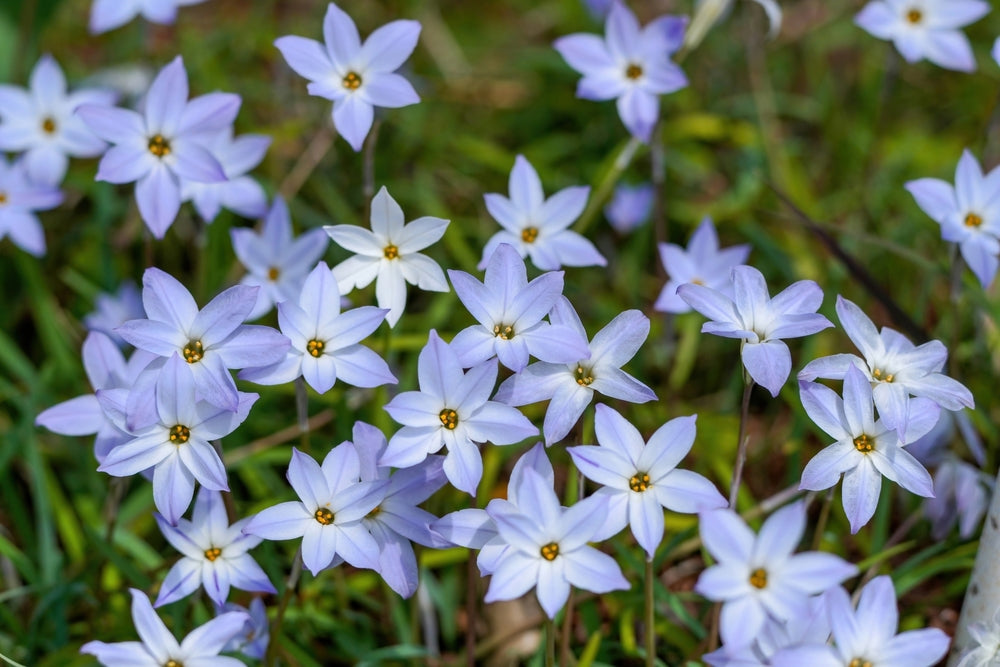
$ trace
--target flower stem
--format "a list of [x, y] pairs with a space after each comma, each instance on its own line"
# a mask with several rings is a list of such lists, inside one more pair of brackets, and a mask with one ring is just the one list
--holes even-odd
[[310, 430], [308, 410], [308, 397], [306, 385], [303, 377], [299, 376], [294, 382], [295, 388], [295, 400], [298, 425], [301, 435], [301, 443], [303, 451], [308, 453], [310, 450]]
[[741, 406], [737, 454], [729, 497], [729, 505], [731, 509], [735, 509], [745, 460], [748, 441], [748, 437], [746, 433], [749, 414], [749, 405], [751, 395], [755, 382], [748, 378], [745, 383]]
[[468, 667], [475, 667], [476, 662], [475, 649], [476, 651], [477, 595], [478, 569], [476, 565], [476, 554], [470, 549], [467, 565], [466, 604], [466, 660]]
[[371, 201], [375, 194], [375, 149], [381, 124], [381, 119], [376, 119], [373, 124], [365, 141], [363, 149], [363, 194], [366, 210], [368, 214], [366, 217], [370, 218], [371, 208]]
[[816, 551], [820, 550], [820, 545], [822, 540], [822, 536], [829, 518], [833, 497], [833, 487], [831, 487], [825, 495], [823, 501], [814, 534], [812, 546], [812, 550]]
[[645, 629], [646, 663], [647, 667], [654, 667], [656, 660], [656, 647], [654, 591], [654, 576], [653, 559], [647, 557], [645, 565], [645, 612], [644, 619]]
[[633, 136], [624, 145], [615, 158], [611, 166], [604, 174], [594, 190], [584, 211], [573, 226], [574, 231], [583, 234], [600, 211], [624, 171], [631, 163], [637, 150], [642, 145], [642, 141]]
[[550, 618], [546, 618], [545, 625], [545, 640], [546, 644], [545, 649], [545, 667], [555, 667], [555, 628], [553, 619]]
[[284, 616], [291, 597], [297, 585], [302, 569], [301, 546], [293, 562], [292, 569], [287, 579], [285, 588], [280, 599], [278, 609], [270, 630], [270, 637], [265, 657], [265, 665], [276, 665], [276, 655], [280, 639]]

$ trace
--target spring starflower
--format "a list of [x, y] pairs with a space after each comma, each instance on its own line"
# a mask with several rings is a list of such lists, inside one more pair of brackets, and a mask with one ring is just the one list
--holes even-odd
[[557, 39], [553, 45], [570, 66], [584, 76], [577, 85], [576, 97], [598, 101], [616, 99], [619, 116], [631, 134], [644, 142], [648, 142], [659, 116], [659, 95], [671, 93], [688, 85], [687, 78], [678, 66], [670, 60], [670, 55], [681, 48], [687, 17], [661, 16], [641, 29], [634, 14], [621, 2], [615, 0], [607, 16], [604, 39], [592, 34], [575, 34]]
[[91, 132], [74, 112], [80, 104], [113, 105], [117, 96], [113, 91], [93, 88], [79, 90], [69, 93], [63, 71], [53, 57], [47, 54], [39, 59], [31, 73], [29, 91], [10, 85], [0, 84], [0, 151], [24, 153], [23, 157], [29, 178], [35, 183], [56, 187], [63, 181], [67, 170], [69, 157], [93, 158], [101, 155], [106, 147], [105, 142]]
[[415, 48], [421, 29], [419, 22], [408, 20], [393, 21], [377, 29], [362, 44], [355, 22], [334, 3], [329, 3], [323, 23], [324, 44], [299, 36], [284, 36], [274, 42], [293, 70], [310, 81], [308, 88], [310, 94], [332, 100], [334, 104], [332, 112], [333, 121], [338, 131], [356, 151], [360, 150], [372, 124], [374, 107], [398, 108], [419, 102], [419, 97], [409, 82], [395, 71], [402, 66]]
[[450, 291], [440, 266], [428, 256], [418, 252], [436, 242], [443, 236], [450, 221], [428, 216], [422, 217], [405, 224], [402, 209], [383, 186], [371, 201], [371, 231], [352, 225], [324, 226], [325, 230], [337, 244], [357, 254], [336, 265], [333, 270], [342, 294], [346, 294], [355, 288], [362, 288], [374, 281], [378, 306], [389, 310], [386, 320], [392, 328], [403, 313], [406, 303], [406, 283], [412, 284], [424, 290], [442, 292]]
[[232, 127], [225, 127], [204, 141], [204, 145], [218, 161], [226, 177], [222, 182], [207, 183], [181, 178], [180, 187], [182, 201], [191, 201], [199, 215], [207, 223], [213, 222], [222, 208], [226, 209], [246, 218], [260, 218], [268, 211], [266, 194], [260, 184], [247, 174], [262, 161], [271, 141], [270, 136], [250, 134], [234, 137]]
[[97, 295], [94, 301], [95, 310], [83, 317], [83, 323], [88, 330], [101, 332], [111, 338], [117, 344], [121, 346], [127, 344], [114, 330], [128, 320], [141, 319], [146, 316], [142, 303], [141, 293], [133, 281], [127, 280], [122, 282], [114, 293], [103, 292]]
[[655, 194], [652, 184], [648, 183], [633, 185], [621, 184], [616, 186], [611, 201], [604, 207], [604, 214], [613, 228], [621, 234], [627, 234], [647, 222], [651, 214]]
[[89, 27], [92, 34], [99, 34], [119, 27], [127, 23], [137, 16], [141, 16], [148, 21], [159, 24], [171, 24], [175, 21], [178, 7], [198, 4], [206, 0], [94, 0], [91, 10]]
[[46, 251], [46, 244], [43, 230], [35, 211], [53, 209], [63, 201], [63, 192], [53, 187], [33, 183], [28, 176], [26, 166], [22, 159], [10, 163], [0, 154], [0, 239], [9, 236], [12, 242], [26, 252], [37, 257], [44, 255]]

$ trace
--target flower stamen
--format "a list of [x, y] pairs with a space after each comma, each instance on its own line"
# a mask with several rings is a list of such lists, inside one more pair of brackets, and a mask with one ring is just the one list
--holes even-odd
[[855, 657], [848, 663], [848, 667], [873, 667], [873, 663], [867, 659]]
[[439, 418], [442, 426], [449, 430], [453, 430], [457, 427], [459, 419], [456, 410], [445, 408], [439, 414]]
[[183, 667], [183, 663], [172, 659], [168, 659], [166, 663], [164, 663], [163, 667]]
[[643, 74], [643, 70], [641, 66], [635, 63], [631, 63], [627, 66], [625, 74], [627, 78], [633, 80], [640, 78]]
[[360, 75], [353, 71], [349, 71], [342, 79], [343, 87], [349, 90], [356, 90], [361, 86], [362, 82]]
[[171, 153], [171, 149], [169, 141], [159, 133], [149, 139], [148, 146], [148, 150], [154, 155], [159, 158], [162, 158]]
[[221, 556], [222, 550], [217, 547], [213, 547], [204, 551], [204, 555], [208, 561], [213, 562]]
[[575, 374], [575, 379], [577, 384], [585, 387], [590, 385], [594, 380], [592, 373], [592, 369], [586, 369], [581, 365], [578, 364], [574, 374]]
[[[907, 13], [906, 17], [908, 21], [912, 24], [916, 24], [920, 23], [923, 19], [923, 13], [920, 9], [912, 8]], [[853, 662], [851, 667], [854, 667]]]
[[969, 212], [964, 219], [964, 226], [972, 228], [978, 228], [983, 224], [983, 220], [981, 216], [977, 214]]
[[176, 424], [169, 431], [169, 441], [174, 444], [184, 444], [190, 439], [190, 429], [184, 425]]
[[307, 341], [307, 352], [316, 359], [324, 354], [325, 342], [315, 339]]
[[863, 434], [853, 439], [853, 443], [857, 451], [866, 454], [874, 450], [874, 438], [869, 437], [867, 434]]
[[558, 544], [554, 542], [550, 542], [540, 548], [541, 557], [548, 561], [553, 561], [559, 554], [559, 548]]
[[57, 127], [55, 122], [53, 118], [47, 116], [43, 120], [41, 125], [43, 132], [50, 135], [55, 133]]
[[335, 516], [333, 512], [328, 507], [320, 507], [315, 510], [314, 515], [315, 520], [322, 525], [329, 525], [334, 522]]
[[629, 488], [635, 492], [644, 492], [648, 490], [651, 485], [651, 480], [649, 474], [645, 472], [638, 472], [629, 479]]
[[388, 244], [383, 250], [384, 256], [386, 259], [393, 260], [398, 258], [399, 254], [398, 247], [392, 244]]
[[274, 282], [279, 278], [280, 274], [280, 269], [274, 266], [270, 266], [268, 270], [267, 276], [269, 281]]
[[539, 232], [538, 228], [533, 226], [525, 227], [521, 232], [521, 238], [523, 242], [528, 243], [534, 243], [538, 236]]
[[494, 326], [493, 331], [494, 336], [506, 341], [512, 339], [514, 336], [514, 330], [512, 325], [501, 325], [499, 324]]
[[872, 375], [875, 380], [890, 383], [892, 383], [894, 379], [894, 374], [888, 373], [878, 368], [875, 368], [872, 373]]
[[189, 341], [182, 350], [183, 357], [186, 362], [190, 364], [198, 362], [203, 358], [204, 350], [202, 342], [198, 339], [193, 341]]
[[768, 579], [766, 570], [762, 568], [757, 568], [750, 574], [749, 582], [752, 586], [758, 589], [762, 589], [766, 588]]
[[4, 192], [0, 192], [0, 205], [6, 204], [8, 200], [8, 195]]

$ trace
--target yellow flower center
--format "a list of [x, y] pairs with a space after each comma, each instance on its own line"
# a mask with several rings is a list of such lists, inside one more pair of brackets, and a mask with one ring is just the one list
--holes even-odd
[[360, 75], [353, 71], [349, 71], [342, 79], [342, 83], [345, 88], [349, 90], [356, 90], [361, 86], [362, 82]]
[[873, 451], [875, 442], [874, 443], [874, 438], [869, 437], [867, 434], [863, 434], [853, 439], [854, 445], [857, 451], [867, 454]]
[[764, 589], [767, 585], [767, 573], [765, 569], [761, 568], [757, 568], [750, 574], [749, 582], [752, 586], [758, 589]]
[[873, 667], [873, 663], [867, 659], [855, 657], [848, 663], [848, 667]]
[[388, 244], [383, 250], [385, 258], [391, 260], [397, 259], [399, 256], [398, 246], [392, 244]]
[[207, 560], [213, 562], [221, 556], [222, 550], [216, 547], [212, 547], [212, 548], [205, 550], [204, 554]]
[[168, 659], [166, 663], [164, 663], [163, 667], [183, 667], [183, 663], [179, 661], [172, 659]]
[[442, 425], [449, 430], [453, 430], [457, 427], [459, 419], [456, 410], [445, 408], [439, 414], [439, 418]]
[[198, 362], [203, 358], [204, 350], [202, 342], [199, 340], [189, 341], [182, 350], [183, 357], [187, 363], [192, 364]]
[[638, 472], [629, 479], [629, 487], [632, 491], [639, 492], [645, 492], [651, 485], [651, 479], [647, 472]]
[[315, 510], [314, 517], [317, 522], [323, 525], [331, 525], [334, 521], [335, 515], [328, 507], [320, 507]]
[[172, 427], [169, 431], [169, 441], [174, 444], [184, 444], [190, 439], [190, 428], [179, 424]]
[[872, 373], [872, 375], [875, 380], [890, 383], [894, 382], [894, 374], [888, 373], [878, 368], [875, 368]]
[[512, 339], [514, 335], [513, 325], [501, 325], [499, 324], [494, 326], [493, 331], [494, 336], [506, 341]]
[[382, 510], [380, 505], [372, 509], [366, 516], [369, 520], [374, 518], [380, 514]]
[[548, 561], [553, 561], [559, 554], [559, 548], [558, 544], [554, 542], [551, 542], [541, 547], [540, 552], [542, 557]]
[[315, 339], [307, 341], [307, 352], [316, 359], [323, 355], [326, 342]]
[[526, 228], [521, 231], [521, 237], [523, 242], [528, 243], [533, 243], [537, 239], [539, 231], [537, 227], [531, 226]]
[[639, 78], [643, 75], [643, 70], [641, 66], [634, 63], [628, 65], [626, 72], [626, 77], [632, 80], [635, 80]]
[[[921, 22], [923, 18], [923, 13], [920, 9], [912, 8], [907, 13], [906, 17], [908, 21], [912, 24], [917, 24]], [[850, 667], [856, 667], [852, 662]]]
[[983, 223], [982, 217], [974, 213], [968, 213], [964, 219], [964, 225], [971, 228], [976, 228], [980, 227]]
[[56, 129], [56, 124], [53, 118], [49, 117], [45, 117], [42, 122], [42, 128], [45, 133], [50, 135], [55, 133]]
[[267, 276], [270, 281], [274, 282], [279, 278], [280, 274], [280, 269], [272, 265], [268, 270]]
[[170, 154], [171, 148], [168, 140], [159, 134], [155, 134], [148, 142], [148, 150], [157, 157], [161, 158]]
[[574, 373], [577, 384], [585, 387], [590, 385], [594, 380], [591, 369], [585, 369], [582, 365], [578, 365]]
[[6, 204], [8, 200], [8, 195], [4, 192], [0, 192], [0, 205]]

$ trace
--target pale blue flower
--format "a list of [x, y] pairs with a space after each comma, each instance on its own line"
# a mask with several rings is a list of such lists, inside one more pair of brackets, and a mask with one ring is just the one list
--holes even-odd
[[653, 307], [658, 312], [683, 313], [691, 311], [691, 306], [678, 295], [677, 290], [680, 285], [691, 283], [705, 286], [718, 291], [728, 297], [733, 297], [732, 269], [746, 261], [751, 247], [743, 244], [720, 249], [717, 234], [711, 218], [706, 215], [690, 238], [687, 249], [675, 244], [659, 244], [660, 259], [669, 277]]
[[238, 377], [260, 384], [271, 385], [288, 383], [300, 376], [316, 391], [321, 394], [330, 390], [338, 379], [356, 387], [373, 387], [397, 381], [384, 360], [359, 341], [370, 335], [385, 319], [387, 311], [369, 305], [341, 312], [339, 291], [334, 275], [326, 263], [321, 261], [307, 277], [296, 303], [286, 301], [278, 304], [278, 317], [281, 330], [290, 340], [291, 344], [284, 359], [271, 365], [243, 370]]
[[628, 589], [629, 585], [614, 559], [589, 545], [600, 523], [593, 519], [607, 512], [607, 499], [599, 496], [588, 497], [569, 508], [562, 508], [552, 486], [532, 469], [526, 469], [522, 477], [519, 490], [521, 506], [499, 499], [493, 499], [485, 509], [495, 523], [499, 538], [508, 545], [494, 570], [484, 599], [486, 603], [519, 598], [534, 587], [540, 605], [549, 618], [554, 618], [568, 598], [572, 586], [597, 593]]
[[659, 118], [659, 95], [670, 93], [689, 85], [687, 79], [679, 67], [670, 60], [670, 55], [681, 48], [687, 17], [661, 16], [641, 29], [634, 14], [619, 1], [615, 0], [607, 16], [604, 39], [592, 34], [575, 34], [557, 39], [553, 45], [570, 66], [583, 75], [577, 87], [577, 97], [598, 101], [616, 99], [619, 115], [630, 134], [647, 143]]
[[749, 645], [758, 636], [769, 617], [779, 622], [785, 622], [794, 617], [806, 613], [808, 596], [823, 592], [857, 573], [857, 568], [835, 555], [815, 551], [793, 554], [805, 530], [806, 512], [804, 503], [797, 502], [779, 509], [764, 522], [756, 536], [739, 515], [726, 508], [700, 514], [700, 533], [705, 547], [717, 563], [702, 571], [694, 590], [710, 600], [721, 602], [720, 633], [723, 642], [734, 649]]
[[91, 331], [98, 331], [108, 336], [119, 345], [125, 345], [125, 342], [114, 330], [128, 320], [145, 318], [146, 314], [143, 308], [141, 294], [135, 283], [130, 280], [126, 280], [121, 283], [116, 293], [107, 293], [103, 292], [97, 295], [94, 302], [95, 310], [84, 317], [83, 322], [87, 329]]
[[233, 137], [233, 127], [226, 127], [204, 139], [204, 145], [220, 164], [226, 177], [222, 182], [205, 183], [182, 178], [180, 182], [181, 201], [192, 201], [197, 212], [206, 223], [212, 223], [223, 207], [245, 218], [260, 218], [267, 212], [267, 196], [260, 184], [247, 174], [261, 162], [271, 142], [271, 136], [249, 134]]
[[67, 170], [69, 157], [93, 158], [103, 154], [106, 143], [93, 134], [73, 112], [81, 103], [108, 106], [115, 104], [116, 95], [113, 91], [93, 88], [83, 89], [69, 93], [63, 71], [52, 56], [45, 54], [39, 59], [31, 73], [29, 90], [0, 83], [0, 151], [24, 153], [23, 158], [29, 178], [37, 184], [57, 187], [63, 180]]
[[454, 270], [448, 272], [458, 297], [479, 323], [460, 331], [451, 342], [464, 368], [473, 367], [496, 356], [503, 365], [515, 372], [520, 372], [527, 366], [530, 355], [551, 363], [573, 363], [588, 356], [587, 338], [567, 326], [542, 321], [555, 304], [563, 290], [563, 272], [547, 272], [528, 283], [525, 264], [517, 250], [508, 244], [501, 244], [489, 259], [482, 284], [468, 273]]
[[178, 56], [158, 73], [146, 95], [143, 114], [121, 108], [85, 104], [78, 107], [77, 113], [95, 135], [113, 144], [101, 160], [96, 179], [118, 184], [136, 182], [135, 196], [141, 216], [155, 238], [162, 238], [175, 219], [181, 204], [180, 183], [182, 179], [206, 183], [218, 183], [226, 180], [225, 170], [204, 144], [206, 137], [231, 125], [240, 107], [240, 96], [217, 92], [188, 100], [188, 79], [182, 58]]
[[503, 229], [492, 236], [485, 245], [479, 269], [484, 269], [493, 253], [500, 244], [506, 243], [517, 249], [521, 257], [529, 257], [536, 267], [544, 271], [555, 270], [563, 266], [606, 266], [607, 261], [589, 240], [568, 228], [584, 210], [590, 190], [589, 186], [577, 186], [565, 188], [546, 199], [537, 172], [524, 156], [517, 155], [509, 179], [509, 198], [492, 192], [484, 195], [487, 210]]
[[171, 24], [175, 21], [178, 7], [198, 4], [206, 0], [94, 0], [90, 15], [89, 29], [92, 34], [99, 34], [119, 27], [127, 23], [137, 16], [141, 16], [148, 21], [159, 24]]
[[810, 418], [836, 442], [821, 451], [807, 463], [803, 470], [800, 489], [821, 490], [831, 487], [843, 476], [842, 502], [854, 534], [874, 516], [884, 477], [921, 496], [930, 497], [934, 495], [930, 474], [903, 446], [926, 434], [938, 421], [940, 408], [930, 399], [914, 398], [910, 417], [904, 431], [893, 430], [884, 423], [884, 419], [875, 420], [871, 383], [858, 368], [850, 366], [844, 378], [844, 395], [842, 400], [832, 389], [819, 384], [800, 382], [802, 404]]
[[455, 351], [431, 329], [427, 343], [418, 357], [418, 374], [420, 390], [404, 392], [396, 396], [385, 406], [385, 410], [404, 427], [394, 434], [379, 461], [380, 465], [401, 468], [414, 466], [443, 447], [449, 449], [443, 467], [451, 485], [474, 496], [482, 476], [482, 459], [477, 443], [490, 442], [497, 445], [510, 445], [536, 434], [538, 429], [515, 408], [489, 399], [496, 381], [498, 369], [495, 360], [487, 360], [464, 372]]
[[229, 641], [241, 631], [247, 619], [246, 612], [228, 612], [221, 614], [190, 632], [179, 644], [153, 609], [147, 596], [142, 592], [133, 588], [131, 610], [133, 622], [141, 641], [107, 643], [102, 641], [91, 641], [81, 647], [80, 652], [95, 656], [99, 662], [107, 667], [162, 667], [169, 664], [196, 667], [244, 667], [244, 663], [235, 658], [218, 655]]
[[388, 480], [360, 482], [360, 463], [355, 449], [348, 441], [333, 448], [326, 456], [321, 466], [311, 457], [294, 448], [286, 477], [300, 500], [281, 503], [263, 510], [252, 518], [243, 529], [245, 533], [271, 540], [282, 540], [302, 538], [301, 553], [304, 566], [315, 575], [339, 558], [358, 568], [378, 569], [379, 565], [379, 546], [361, 520], [384, 499]]
[[222, 651], [227, 652], [237, 651], [256, 660], [264, 660], [269, 640], [269, 621], [265, 605], [260, 597], [254, 597], [247, 609], [235, 603], [225, 603], [222, 612], [242, 612], [248, 614], [248, 618], [241, 631], [228, 642]]
[[991, 284], [1000, 265], [997, 255], [1000, 251], [1000, 168], [995, 168], [984, 175], [976, 158], [966, 148], [957, 164], [954, 187], [941, 179], [925, 178], [907, 182], [905, 186], [922, 209], [941, 226], [942, 239], [958, 245], [963, 258], [985, 289]]
[[356, 151], [360, 151], [373, 121], [373, 107], [399, 108], [419, 102], [419, 97], [409, 82], [401, 75], [394, 73], [406, 60], [415, 48], [421, 29], [419, 22], [408, 20], [393, 21], [377, 29], [362, 43], [354, 21], [334, 3], [329, 3], [323, 23], [324, 44], [303, 37], [287, 36], [277, 39], [275, 44], [293, 70], [310, 81], [308, 88], [310, 94], [332, 100], [334, 104], [332, 112], [333, 121], [338, 131]]
[[243, 534], [242, 529], [250, 518], [240, 520], [230, 525], [220, 492], [201, 487], [197, 495], [191, 520], [179, 519], [174, 527], [155, 514], [159, 528], [169, 543], [184, 556], [173, 565], [164, 578], [154, 606], [158, 607], [186, 597], [202, 586], [215, 605], [224, 606], [231, 587], [253, 592], [277, 593], [266, 575], [248, 551], [259, 544], [262, 538]]
[[28, 176], [24, 159], [8, 163], [5, 157], [0, 153], [0, 239], [9, 236], [12, 242], [26, 252], [37, 257], [43, 256], [47, 249], [43, 230], [35, 211], [54, 209], [63, 201], [63, 193], [55, 187], [33, 183]]
[[[632, 358], [646, 339], [649, 331], [649, 319], [638, 310], [630, 310], [620, 314], [595, 335], [589, 346], [589, 354], [575, 363], [567, 364], [536, 362], [505, 380], [498, 389], [495, 400], [514, 406], [521, 406], [549, 399], [543, 427], [546, 445], [550, 445], [564, 438], [583, 413], [597, 392], [610, 397], [635, 403], [643, 403], [657, 399], [652, 389], [621, 370], [621, 366]], [[560, 296], [549, 315], [552, 324], [568, 327], [586, 341], [586, 332], [578, 315], [566, 297]]]
[[322, 229], [309, 230], [297, 238], [293, 238], [291, 222], [287, 205], [281, 196], [277, 194], [266, 216], [259, 234], [248, 228], [232, 228], [230, 232], [233, 249], [238, 259], [249, 272], [240, 280], [241, 284], [260, 287], [255, 305], [247, 319], [255, 320], [269, 312], [278, 303], [284, 301], [294, 302], [298, 300], [307, 275], [311, 272], [327, 249], [329, 238]]
[[635, 186], [624, 184], [616, 185], [611, 201], [604, 207], [604, 214], [613, 228], [620, 233], [625, 234], [630, 232], [647, 222], [652, 212], [654, 197], [654, 189], [651, 183], [643, 183]]
[[574, 462], [584, 477], [603, 485], [595, 495], [605, 497], [608, 502], [602, 525], [594, 537], [599, 540], [612, 536], [628, 525], [640, 546], [646, 551], [647, 559], [652, 559], [663, 537], [664, 527], [663, 509], [685, 513], [697, 513], [728, 506], [727, 501], [710, 481], [696, 473], [676, 467], [694, 444], [696, 415], [672, 419], [659, 428], [646, 443], [638, 430], [619, 413], [606, 405], [598, 404], [596, 408], [595, 429], [599, 446], [580, 446], [567, 448]]
[[776, 397], [791, 371], [791, 356], [788, 348], [782, 339], [805, 336], [833, 326], [829, 320], [816, 312], [823, 300], [823, 291], [814, 281], [805, 280], [794, 283], [773, 298], [769, 297], [768, 289], [763, 276], [757, 269], [749, 266], [737, 266], [732, 269], [733, 296], [729, 296], [718, 290], [694, 283], [681, 285], [677, 292], [691, 307], [709, 319], [702, 327], [702, 332], [742, 340], [741, 355], [744, 367], [754, 381]]
[[924, 502], [924, 512], [932, 524], [932, 536], [937, 540], [943, 540], [957, 524], [959, 529], [959, 535], [963, 540], [972, 538], [986, 513], [995, 485], [993, 476], [986, 474], [978, 467], [963, 461], [950, 454], [939, 465], [933, 476], [934, 495]]

